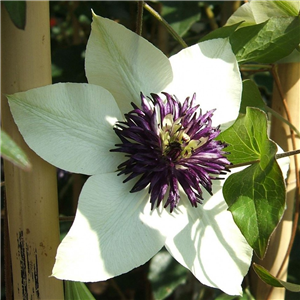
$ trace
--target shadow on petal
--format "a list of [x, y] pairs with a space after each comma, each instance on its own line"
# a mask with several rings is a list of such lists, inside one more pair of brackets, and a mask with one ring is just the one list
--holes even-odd
[[115, 173], [109, 173], [107, 174], [101, 174], [90, 177], [85, 184], [81, 193], [77, 213], [73, 224], [68, 234], [59, 246], [55, 265], [53, 271], [53, 276], [62, 279], [87, 282], [99, 281], [108, 279], [129, 271], [145, 263], [164, 246], [165, 238], [154, 226], [151, 227], [140, 218], [141, 214], [150, 209], [149, 198], [147, 191], [135, 193], [129, 193], [130, 188], [127, 184], [122, 184], [122, 178]]
[[237, 295], [242, 292], [241, 285], [243, 278], [248, 271], [252, 255], [252, 251], [232, 219], [231, 213], [227, 211], [227, 206], [222, 196], [221, 185], [214, 184], [214, 196], [210, 198], [206, 196], [207, 202], [202, 206], [188, 209], [188, 225], [172, 239], [168, 239], [166, 243], [167, 248], [174, 257], [183, 265], [190, 269], [197, 279], [206, 285], [218, 288], [231, 295]]

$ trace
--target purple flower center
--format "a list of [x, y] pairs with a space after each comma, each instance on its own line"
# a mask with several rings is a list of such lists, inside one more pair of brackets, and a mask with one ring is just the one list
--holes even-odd
[[165, 198], [165, 207], [170, 206], [171, 213], [180, 201], [180, 193], [184, 192], [194, 208], [203, 201], [201, 185], [212, 195], [212, 179], [217, 179], [214, 174], [224, 174], [226, 167], [230, 163], [223, 155], [227, 153], [222, 150], [228, 145], [214, 139], [220, 134], [219, 126], [213, 128], [211, 119], [214, 109], [202, 115], [199, 105], [194, 105], [196, 94], [191, 98], [186, 98], [184, 102], [180, 103], [175, 96], [163, 93], [167, 99], [163, 100], [156, 94], [151, 94], [152, 98], [147, 98], [141, 93], [141, 109], [132, 102], [133, 110], [124, 116], [127, 121], [117, 123], [114, 129], [121, 141], [112, 151], [126, 153], [127, 160], [118, 166], [119, 175], [124, 174], [128, 176], [123, 182], [138, 178], [130, 192], [137, 192], [149, 186], [151, 210]]

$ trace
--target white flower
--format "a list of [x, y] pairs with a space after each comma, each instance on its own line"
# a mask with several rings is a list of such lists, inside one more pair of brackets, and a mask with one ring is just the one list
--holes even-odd
[[232, 25], [244, 21], [240, 26], [241, 27], [263, 23], [272, 17], [279, 17], [298, 16], [300, 8], [300, 1], [272, 1], [253, 0], [244, 4], [236, 10], [232, 16], [227, 21], [226, 25]]
[[178, 262], [189, 269], [203, 284], [221, 289], [228, 294], [237, 295], [242, 293], [241, 283], [248, 270], [252, 255], [252, 250], [235, 224], [222, 195], [222, 181], [213, 181], [213, 196], [203, 190], [203, 203], [193, 208], [184, 192], [180, 188], [180, 201], [172, 213], [163, 207], [165, 200], [151, 210], [150, 196], [147, 187], [138, 192], [130, 193], [132, 182], [123, 183], [125, 175], [117, 176], [117, 167], [126, 160], [123, 153], [110, 152], [121, 142], [113, 129], [117, 120], [123, 120], [123, 114], [132, 110], [130, 103], [141, 106], [140, 92], [147, 96], [151, 93], [167, 92], [182, 101], [196, 93], [195, 104], [199, 104], [204, 113], [212, 109], [216, 109], [212, 118], [213, 126], [221, 125], [222, 131], [233, 123], [238, 114], [241, 97], [242, 85], [237, 63], [227, 40], [219, 39], [203, 42], [183, 50], [169, 59], [146, 40], [114, 22], [94, 15], [91, 34], [86, 51], [86, 74], [90, 84], [56, 84], [9, 96], [10, 107], [19, 129], [28, 145], [40, 156], [55, 166], [72, 172], [90, 175], [81, 192], [77, 212], [71, 229], [58, 248], [53, 276], [62, 279], [87, 282], [104, 280], [126, 272], [146, 262], [164, 246]]

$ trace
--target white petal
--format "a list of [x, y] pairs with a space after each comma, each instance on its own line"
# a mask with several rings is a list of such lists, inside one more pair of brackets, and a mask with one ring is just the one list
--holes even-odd
[[227, 21], [226, 25], [231, 25], [244, 21], [240, 26], [240, 27], [252, 25], [256, 24], [255, 16], [253, 14], [252, 8], [250, 5], [250, 3], [245, 3], [235, 11]]
[[266, 21], [272, 17], [280, 17], [297, 16], [299, 12], [300, 6], [300, 1], [253, 1], [243, 4], [239, 9], [235, 11], [233, 15], [227, 21], [226, 25], [231, 25], [242, 21], [246, 21], [240, 25], [240, 27], [252, 25], [261, 23]]
[[51, 85], [8, 96], [10, 107], [15, 121], [26, 142], [37, 154], [50, 163], [58, 167], [75, 173], [90, 174], [115, 171], [118, 165], [122, 160], [122, 155], [109, 152], [119, 140], [113, 130], [113, 124], [117, 119], [121, 120], [122, 117], [118, 107], [110, 93], [104, 89], [98, 86], [85, 84], [75, 84], [67, 83]]
[[141, 104], [140, 93], [141, 92], [148, 96], [152, 93], [159, 93], [172, 79], [172, 70], [168, 58], [159, 50], [143, 38], [114, 21], [93, 15], [93, 19], [91, 35], [88, 42], [85, 61], [86, 73], [89, 83], [100, 85], [110, 91], [116, 100], [122, 112], [127, 112], [133, 108], [129, 105], [132, 101], [139, 105]]
[[186, 227], [174, 237], [168, 238], [166, 242], [166, 247], [178, 262], [192, 271], [196, 278], [205, 285], [218, 288], [231, 295], [238, 295], [242, 293], [241, 283], [248, 270], [251, 260], [252, 254], [252, 250], [234, 222], [231, 213], [227, 210], [227, 206], [223, 198], [222, 193], [221, 186], [214, 182], [214, 196], [205, 195], [205, 199], [208, 199], [204, 205], [197, 208], [187, 207], [189, 221]]
[[192, 95], [196, 92], [197, 101], [204, 113], [208, 110], [217, 109], [214, 114], [213, 121], [213, 125], [216, 126], [223, 124], [222, 130], [228, 127], [237, 118], [240, 105], [242, 89], [242, 84], [237, 62], [227, 39], [216, 39], [200, 43], [183, 50], [170, 58], [173, 70], [173, 81], [166, 89], [166, 91], [177, 96], [182, 101], [187, 97]]
[[[277, 160], [278, 163], [281, 169], [284, 180], [285, 179], [287, 178], [290, 165], [290, 159], [289, 157], [285, 157]], [[277, 154], [285, 153], [284, 152], [284, 150], [277, 144], [277, 150], [278, 148]]]
[[300, 1], [296, 0], [291, 1], [289, 0], [279, 1], [275, 0], [263, 1], [259, 1], [255, 0], [250, 2], [250, 5], [252, 9], [257, 24], [261, 23], [267, 20], [272, 17], [280, 17], [297, 16], [299, 12], [300, 6]]
[[132, 183], [122, 184], [123, 178], [114, 173], [91, 176], [85, 184], [81, 193], [76, 217], [71, 229], [59, 247], [53, 272], [53, 276], [62, 279], [87, 282], [104, 280], [125, 273], [149, 260], [164, 245], [165, 237], [159, 230], [164, 222], [168, 222], [169, 218], [163, 219], [156, 211], [150, 212], [149, 194], [146, 190], [134, 193], [129, 193]]
[[[196, 278], [204, 284], [221, 289], [226, 293], [232, 295], [237, 295], [242, 293], [241, 283], [249, 268], [251, 262], [252, 250], [244, 238], [235, 224], [231, 214], [227, 209], [227, 205], [224, 201], [221, 188], [226, 180], [218, 182], [214, 180], [213, 189], [214, 194], [211, 198], [205, 191], [204, 199], [208, 199], [204, 205], [197, 208], [189, 208], [188, 204], [185, 206], [187, 210], [188, 220], [184, 222], [188, 224], [182, 231], [178, 231], [177, 235], [170, 235], [166, 242], [166, 247], [178, 262], [192, 271]], [[286, 178], [289, 166], [289, 159], [288, 157], [277, 160], [282, 170], [284, 178]], [[231, 173], [238, 172], [246, 167], [240, 167], [231, 171]], [[278, 145], [278, 153], [282, 153], [283, 151]]]

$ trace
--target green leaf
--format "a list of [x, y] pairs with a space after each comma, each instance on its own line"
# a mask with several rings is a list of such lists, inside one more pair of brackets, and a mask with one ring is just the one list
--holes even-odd
[[153, 257], [150, 264], [150, 268], [148, 277], [151, 282], [153, 292], [154, 296], [154, 299], [159, 300], [164, 299], [170, 295], [178, 285], [185, 283], [188, 272], [188, 270], [176, 262], [170, 254], [164, 249], [163, 249]]
[[234, 220], [249, 244], [260, 258], [264, 256], [270, 236], [276, 227], [283, 214], [285, 205], [285, 185], [281, 170], [275, 158], [277, 150], [276, 144], [267, 138], [267, 121], [265, 113], [258, 109], [247, 107], [246, 114], [240, 118], [229, 128], [220, 135], [219, 139], [224, 141], [230, 145], [226, 149], [229, 153], [228, 158], [233, 164], [244, 163], [257, 160], [259, 161], [237, 173], [231, 174], [226, 181], [223, 188], [223, 194], [226, 202], [233, 216]]
[[214, 299], [217, 300], [238, 300], [241, 298], [237, 296], [233, 296], [225, 294], [222, 294], [220, 295], [216, 298]]
[[253, 267], [258, 276], [262, 279], [261, 280], [270, 285], [276, 287], [283, 287], [290, 291], [295, 292], [300, 292], [300, 285], [295, 284], [283, 281], [278, 279], [272, 275], [263, 267], [257, 264], [253, 263]]
[[83, 282], [65, 281], [64, 280], [65, 286], [65, 300], [95, 300], [95, 299], [89, 290]]
[[251, 294], [251, 293], [247, 287], [244, 289], [243, 290], [243, 295], [241, 296], [233, 296], [225, 294], [224, 293], [216, 297], [214, 300], [256, 300]]
[[31, 169], [31, 165], [26, 155], [18, 145], [3, 131], [1, 131], [1, 156], [6, 159], [10, 161], [17, 166], [27, 171]]
[[292, 124], [278, 113], [272, 109], [267, 106], [262, 99], [261, 96], [260, 92], [257, 86], [253, 81], [249, 80], [244, 80], [243, 82], [243, 86], [242, 99], [240, 107], [240, 113], [245, 114], [246, 112], [246, 107], [250, 106], [251, 107], [255, 107], [260, 109], [266, 112], [266, 113], [270, 113], [281, 121], [285, 123], [289, 126], [295, 131], [298, 136], [300, 136], [300, 133], [298, 129]]
[[25, 29], [26, 21], [26, 1], [3, 1], [5, 7], [12, 21], [16, 27], [23, 30]]
[[249, 107], [254, 107], [259, 108], [264, 111], [265, 111], [265, 104], [261, 97], [260, 91], [259, 90], [256, 84], [251, 80], [244, 80], [243, 83], [242, 102], [241, 100], [240, 113], [246, 114], [246, 107], [251, 106]]
[[235, 31], [239, 26], [242, 22], [235, 24], [230, 26], [222, 27], [215, 30], [204, 36], [200, 41], [201, 42], [208, 40], [219, 38], [226, 38], [228, 37], [235, 32]]
[[185, 1], [172, 1], [163, 3], [162, 12], [161, 11], [162, 16], [171, 26], [178, 34], [179, 36], [183, 36], [190, 28], [193, 24], [199, 20], [201, 15], [200, 13], [200, 9], [197, 2]]
[[231, 35], [230, 38], [231, 45], [239, 63], [242, 63], [251, 61], [263, 63], [273, 63], [280, 59], [281, 59], [290, 54], [300, 43], [300, 17], [273, 17], [263, 23], [238, 29], [238, 30]]

